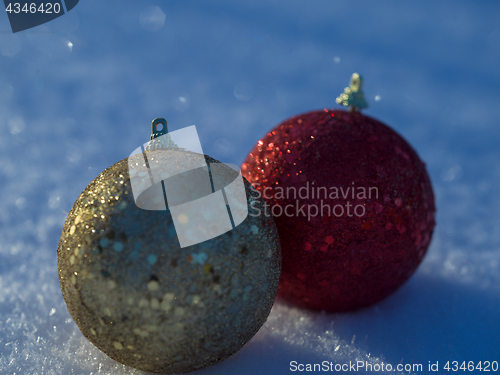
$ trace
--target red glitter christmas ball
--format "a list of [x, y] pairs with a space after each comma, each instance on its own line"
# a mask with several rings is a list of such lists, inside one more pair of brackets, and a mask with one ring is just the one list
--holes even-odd
[[425, 255], [430, 242], [435, 224], [435, 207], [432, 186], [424, 165], [413, 148], [396, 132], [382, 123], [358, 112], [325, 109], [292, 117], [279, 125], [259, 141], [242, 165], [242, 173], [265, 199], [268, 206], [254, 205], [251, 215], [274, 215], [280, 236], [283, 260], [278, 295], [303, 307], [326, 310], [331, 312], [352, 310], [373, 304], [391, 294], [411, 276]]

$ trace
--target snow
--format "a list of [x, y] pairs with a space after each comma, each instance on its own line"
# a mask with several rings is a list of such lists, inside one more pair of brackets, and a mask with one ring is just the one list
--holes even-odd
[[428, 364], [438, 361], [440, 374], [446, 361], [500, 361], [500, 233], [499, 161], [500, 41], [500, 3], [455, 1], [315, 1], [282, 0], [161, 2], [155, 1], [82, 0], [71, 12], [49, 23], [12, 35], [6, 14], [0, 16], [0, 374], [141, 374], [109, 359], [82, 336], [66, 309], [57, 279], [56, 249], [65, 216], [84, 187], [105, 168], [126, 156], [149, 138], [151, 119], [165, 116], [172, 131], [196, 124], [204, 152], [224, 162], [240, 164], [253, 145], [273, 126], [292, 115], [325, 107], [335, 107], [335, 97], [342, 92], [354, 71], [363, 74], [369, 108], [364, 112], [392, 126], [415, 147], [427, 167], [435, 188], [438, 225], [428, 253], [415, 275], [393, 295], [373, 307], [351, 313], [328, 314], [300, 309], [278, 300], [264, 328], [240, 351], [220, 365], [198, 372], [206, 374], [291, 374], [290, 362], [348, 364], [359, 360], [372, 364], [423, 364], [423, 370], [396, 371], [392, 373], [427, 373]]

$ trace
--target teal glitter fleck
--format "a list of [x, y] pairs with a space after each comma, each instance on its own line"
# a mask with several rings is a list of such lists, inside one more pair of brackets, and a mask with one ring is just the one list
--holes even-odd
[[192, 263], [196, 264], [197, 263], [203, 265], [206, 261], [208, 257], [206, 253], [193, 253], [192, 256]]
[[157, 256], [153, 254], [150, 254], [147, 258], [147, 260], [150, 265], [154, 265], [157, 261]]
[[237, 297], [238, 295], [239, 294], [237, 289], [232, 289], [234, 290], [231, 290], [230, 294], [230, 298], [234, 298], [233, 299]]
[[119, 242], [116, 242], [113, 246], [114, 251], [119, 252], [121, 252], [122, 251], [124, 247], [123, 243]]

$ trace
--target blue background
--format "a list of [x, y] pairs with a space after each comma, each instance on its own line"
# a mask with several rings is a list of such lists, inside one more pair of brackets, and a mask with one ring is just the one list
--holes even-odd
[[274, 126], [294, 114], [333, 106], [354, 71], [364, 75], [364, 90], [370, 106], [365, 113], [391, 126], [413, 145], [426, 164], [435, 189], [438, 225], [426, 258], [411, 280], [390, 297], [375, 306], [352, 313], [325, 314], [299, 309], [278, 300], [264, 328], [239, 352], [223, 363], [199, 373], [216, 374], [290, 374], [290, 360], [302, 363], [363, 361], [396, 364], [439, 362], [440, 370], [447, 361], [500, 361], [500, 199], [497, 193], [500, 180], [500, 104], [500, 1], [297, 1], [293, 0], [213, 1], [150, 1], [86, 0], [62, 17], [41, 26], [12, 35], [6, 14], [0, 15], [0, 374], [141, 374], [109, 359], [82, 336], [66, 309], [57, 279], [56, 248], [67, 212], [86, 185], [104, 169], [124, 158], [149, 138], [152, 118], [166, 117], [171, 131], [195, 124], [205, 153], [222, 161], [240, 164], [256, 142]]

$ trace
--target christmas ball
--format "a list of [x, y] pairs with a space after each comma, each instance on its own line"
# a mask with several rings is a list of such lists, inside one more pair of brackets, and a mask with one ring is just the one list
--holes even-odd
[[379, 121], [354, 111], [324, 109], [295, 116], [281, 123], [260, 140], [242, 164], [242, 173], [269, 203], [264, 207], [256, 205], [252, 208], [253, 215], [274, 216], [281, 242], [282, 256], [282, 272], [278, 295], [300, 306], [333, 312], [352, 310], [373, 304], [391, 294], [411, 276], [425, 255], [433, 232], [435, 208], [432, 187], [424, 165], [413, 148], [397, 133]]
[[[106, 170], [87, 186], [75, 203], [66, 220], [57, 251], [60, 285], [69, 311], [84, 336], [114, 360], [140, 370], [159, 373], [183, 373], [203, 368], [224, 360], [242, 347], [265, 322], [275, 299], [280, 275], [281, 261], [279, 238], [273, 218], [249, 216], [236, 228], [212, 239], [185, 247], [180, 246], [170, 209], [153, 211], [139, 208], [134, 200], [130, 176], [138, 173], [125, 158]], [[157, 163], [189, 164], [195, 155], [199, 158], [200, 154], [178, 150], [161, 152], [155, 158]], [[206, 162], [214, 169], [216, 165], [229, 182], [237, 172], [205, 155]], [[259, 202], [249, 183], [244, 179], [245, 204]], [[144, 199], [157, 199], [155, 193], [148, 197]]]

